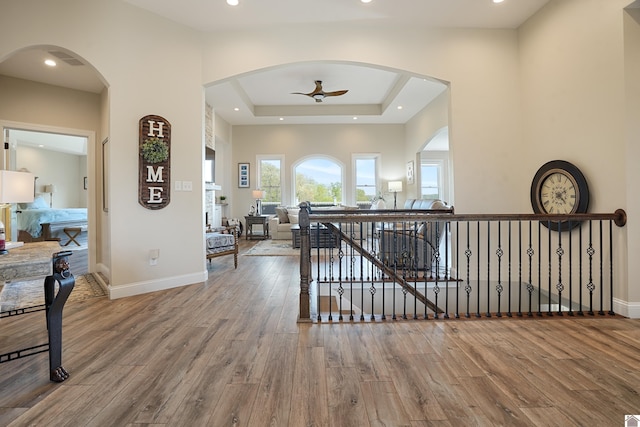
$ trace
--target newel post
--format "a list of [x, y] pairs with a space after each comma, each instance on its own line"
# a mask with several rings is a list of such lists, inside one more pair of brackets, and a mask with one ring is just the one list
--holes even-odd
[[311, 270], [310, 253], [310, 218], [309, 220], [310, 206], [306, 203], [301, 203], [299, 215], [300, 239], [300, 278], [299, 315], [298, 322], [311, 322], [310, 303], [310, 283], [311, 279], [310, 274]]

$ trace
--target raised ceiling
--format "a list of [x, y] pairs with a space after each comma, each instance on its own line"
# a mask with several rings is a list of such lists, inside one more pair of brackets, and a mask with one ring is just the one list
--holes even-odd
[[[405, 123], [447, 87], [442, 83], [396, 70], [373, 68], [365, 64], [345, 63], [306, 62], [253, 72], [214, 84], [205, 90], [206, 100], [220, 116], [233, 125], [274, 124], [373, 123]], [[490, 0], [401, 0], [375, 0], [365, 5], [358, 0], [240, 0], [240, 6], [232, 7], [222, 0], [122, 0], [131, 4], [203, 32], [229, 31], [261, 28], [266, 29], [286, 25], [328, 23], [362, 25], [419, 25], [427, 27], [517, 28], [549, 0], [507, 0], [497, 5]], [[0, 74], [81, 90], [99, 93], [105, 86], [93, 68], [63, 49], [44, 46], [15, 53], [0, 64]], [[314, 80], [322, 80], [325, 91], [349, 89], [344, 96], [327, 98], [321, 104], [303, 95], [291, 95], [292, 91], [308, 93], [314, 89]], [[57, 59], [59, 65], [53, 69], [41, 65], [48, 56]], [[66, 53], [71, 55], [72, 59], [59, 58]]]

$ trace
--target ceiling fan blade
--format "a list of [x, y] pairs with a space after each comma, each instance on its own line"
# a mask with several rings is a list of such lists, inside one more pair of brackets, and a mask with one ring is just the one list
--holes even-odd
[[349, 91], [347, 90], [338, 90], [340, 91], [324, 92], [325, 97], [326, 96], [340, 96], [345, 94]]

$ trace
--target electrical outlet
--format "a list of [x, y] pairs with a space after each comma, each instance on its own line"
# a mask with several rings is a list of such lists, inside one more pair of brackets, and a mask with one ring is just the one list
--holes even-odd
[[149, 264], [152, 266], [158, 265], [157, 264], [159, 256], [159, 249], [151, 249], [149, 252]]
[[183, 181], [182, 183], [182, 187], [183, 191], [192, 191], [192, 181]]

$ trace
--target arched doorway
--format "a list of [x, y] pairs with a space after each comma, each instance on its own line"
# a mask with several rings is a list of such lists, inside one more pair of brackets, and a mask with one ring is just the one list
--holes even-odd
[[[69, 50], [60, 47], [39, 45], [24, 48], [7, 55], [0, 63], [0, 84], [3, 88], [3, 104], [0, 108], [0, 124], [5, 146], [12, 148], [5, 151], [2, 168], [19, 169], [29, 165], [28, 169], [36, 176], [44, 177], [34, 185], [35, 193], [45, 197], [50, 207], [87, 207], [86, 236], [88, 271], [97, 271], [96, 265], [105, 261], [104, 251], [100, 251], [97, 242], [101, 240], [103, 225], [106, 219], [98, 214], [99, 208], [97, 201], [102, 200], [100, 164], [101, 150], [97, 149], [102, 122], [108, 116], [104, 109], [107, 90], [103, 78], [87, 61]], [[74, 142], [64, 142], [64, 135], [84, 140], [83, 152], [72, 154], [77, 159], [69, 160], [68, 156]], [[46, 141], [41, 144], [35, 143], [23, 152], [19, 147], [28, 145], [26, 135], [44, 136]], [[18, 237], [15, 207], [7, 220], [14, 224], [11, 236]], [[51, 144], [49, 154], [38, 154], [46, 144]], [[56, 65], [53, 69], [44, 64], [45, 60], [55, 61]]]

